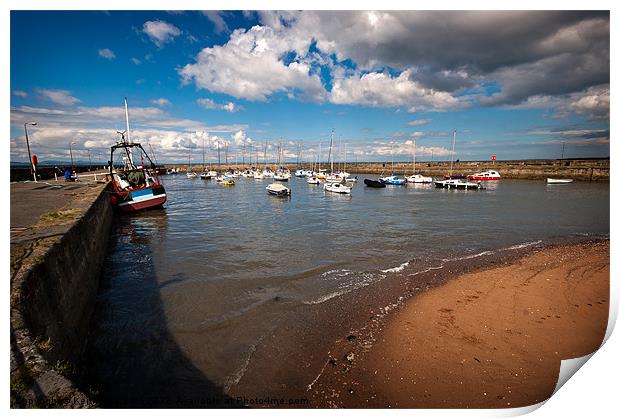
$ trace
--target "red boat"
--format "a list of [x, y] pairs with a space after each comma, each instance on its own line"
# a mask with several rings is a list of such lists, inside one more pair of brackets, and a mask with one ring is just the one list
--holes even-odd
[[487, 171], [470, 175], [466, 177], [470, 180], [484, 181], [489, 180], [500, 180], [501, 176], [497, 171], [490, 170], [492, 171]]
[[[114, 190], [112, 197], [112, 203], [116, 205], [121, 211], [130, 212], [151, 208], [161, 207], [166, 201], [167, 196], [164, 188], [160, 181], [155, 169], [155, 166], [139, 143], [126, 143], [122, 142], [112, 147], [111, 156], [111, 162], [114, 162], [114, 151], [119, 150], [124, 150], [124, 155], [125, 165], [123, 169], [115, 169], [113, 164], [110, 165], [110, 174]], [[149, 169], [143, 164], [137, 166], [133, 164], [133, 151], [134, 149], [142, 154], [150, 163]]]
[[[110, 176], [114, 190], [111, 199], [113, 204], [119, 209], [126, 212], [131, 212], [145, 209], [161, 207], [166, 201], [166, 192], [158, 176], [156, 166], [146, 152], [139, 143], [129, 141], [129, 127], [127, 105], [127, 101], [125, 98], [125, 107], [127, 128], [125, 132], [119, 132], [122, 141], [111, 147], [110, 170]], [[123, 162], [122, 169], [115, 168], [114, 151], [119, 151]], [[142, 162], [138, 165], [134, 163], [137, 157]], [[145, 164], [145, 158], [148, 162], [148, 168]], [[124, 139], [126, 133], [128, 138]]]

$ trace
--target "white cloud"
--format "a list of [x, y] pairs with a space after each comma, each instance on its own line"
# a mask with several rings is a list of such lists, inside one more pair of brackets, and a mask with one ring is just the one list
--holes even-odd
[[293, 36], [289, 37], [269, 27], [255, 26], [248, 30], [240, 29], [235, 30], [226, 44], [203, 49], [198, 55], [195, 63], [186, 65], [179, 70], [182, 80], [186, 84], [194, 81], [197, 87], [216, 92], [225, 93], [234, 97], [266, 102], [273, 93], [284, 92], [290, 96], [318, 100], [325, 96], [325, 90], [318, 75], [310, 73], [310, 65], [301, 59], [286, 64], [281, 58], [288, 53], [292, 53], [299, 57], [303, 57], [307, 55], [311, 40], [307, 35], [304, 39]]
[[37, 89], [37, 92], [45, 99], [50, 101], [62, 105], [71, 106], [81, 101], [77, 98], [72, 96], [70, 91], [66, 90], [58, 89]]
[[243, 107], [232, 102], [230, 102], [223, 104], [219, 104], [211, 99], [207, 98], [200, 98], [196, 100], [198, 105], [206, 109], [219, 109], [227, 111], [232, 113], [240, 111], [244, 109]]
[[136, 65], [140, 65], [142, 62], [141, 60], [135, 57], [132, 57], [131, 60], [132, 63]]
[[220, 106], [216, 103], [211, 99], [207, 98], [198, 98], [196, 102], [202, 107], [206, 109], [216, 109]]
[[162, 107], [169, 106], [171, 103], [168, 99], [164, 98], [159, 98], [157, 99], [151, 100], [151, 103], [160, 107]]
[[227, 25], [222, 16], [222, 12], [218, 11], [205, 11], [201, 12], [214, 24], [214, 29], [217, 34], [230, 31]]
[[172, 24], [159, 20], [154, 21], [148, 21], [143, 24], [143, 31], [156, 46], [161, 47], [165, 44], [173, 40], [174, 38], [182, 33], [181, 30]]
[[420, 126], [428, 124], [431, 120], [432, 119], [416, 119], [418, 120], [413, 120], [408, 122], [408, 125], [411, 126]]
[[111, 50], [107, 48], [103, 48], [105, 49], [100, 49], [98, 50], [98, 54], [99, 56], [108, 60], [112, 60], [116, 58], [115, 53]]
[[222, 109], [232, 113], [236, 112], [242, 109], [242, 107], [237, 105], [232, 102], [228, 102], [222, 106]]
[[15, 90], [12, 92], [14, 96], [16, 96], [24, 98], [28, 97], [28, 96], [27, 92], [20, 90]]
[[428, 110], [444, 110], [459, 106], [458, 100], [448, 93], [425, 88], [410, 78], [411, 74], [410, 70], [405, 70], [396, 77], [392, 77], [390, 74], [373, 72], [357, 76], [335, 79], [330, 96], [332, 102], [338, 104], [347, 104], [383, 107], [391, 107], [404, 105], [411, 106], [415, 111]]
[[[124, 107], [77, 107], [69, 109], [53, 109], [22, 106], [11, 109], [11, 160], [20, 162], [26, 154], [23, 133], [23, 120], [35, 120], [39, 124], [32, 128], [30, 143], [32, 147], [43, 160], [68, 159], [67, 148], [68, 141], [75, 141], [74, 157], [81, 159], [87, 158], [87, 148], [94, 155], [99, 152], [107, 159], [110, 146], [119, 139], [116, 130], [124, 130]], [[206, 147], [214, 148], [217, 141], [223, 144], [231, 142], [221, 135], [230, 133], [232, 139], [238, 139], [240, 130], [244, 135], [248, 125], [241, 124], [208, 126], [199, 121], [174, 118], [158, 107], [129, 107], [131, 138], [144, 144], [150, 143], [154, 149], [159, 161], [187, 161], [187, 148], [201, 148], [204, 139]]]

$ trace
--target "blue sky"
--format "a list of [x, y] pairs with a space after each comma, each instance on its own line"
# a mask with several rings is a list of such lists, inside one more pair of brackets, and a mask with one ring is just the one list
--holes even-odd
[[609, 13], [586, 12], [230, 12], [187, 12], [129, 11], [107, 12], [15, 11], [11, 13], [11, 162], [27, 161], [23, 122], [36, 121], [38, 126], [28, 128], [32, 149], [40, 161], [68, 159], [68, 144], [73, 141], [77, 158], [105, 156], [124, 124], [123, 97], [128, 97], [133, 140], [151, 144], [160, 162], [185, 162], [190, 148], [198, 160], [204, 143], [211, 158], [218, 143], [240, 158], [243, 145], [262, 149], [268, 141], [273, 160], [277, 143], [282, 141], [288, 160], [294, 160], [300, 142], [306, 159], [315, 158], [321, 141], [324, 161], [332, 128], [338, 142], [347, 144], [347, 160], [369, 161], [410, 160], [415, 140], [418, 159], [448, 159], [452, 129], [457, 129], [457, 158], [486, 160], [494, 153], [499, 159], [558, 158], [565, 143], [565, 157], [609, 157]]

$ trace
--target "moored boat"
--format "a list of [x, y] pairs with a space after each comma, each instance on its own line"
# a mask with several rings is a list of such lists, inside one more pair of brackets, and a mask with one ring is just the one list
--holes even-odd
[[469, 182], [457, 179], [449, 179], [441, 181], [434, 181], [436, 188], [459, 189], [484, 189], [479, 181], [478, 183]]
[[382, 177], [378, 180], [382, 183], [392, 185], [404, 185], [408, 182], [404, 179], [400, 178], [396, 176], [389, 176], [385, 177]]
[[573, 181], [573, 179], [563, 179], [551, 178], [547, 178], [546, 182], [549, 184], [563, 184], [572, 183]]
[[364, 179], [364, 182], [366, 186], [374, 188], [385, 188], [386, 186], [385, 184], [379, 181], [370, 179]]
[[482, 181], [493, 180], [500, 180], [501, 176], [500, 175], [497, 171], [491, 170], [490, 171], [486, 171], [469, 175], [468, 174], [467, 179], [472, 180]]
[[307, 180], [306, 180], [308, 184], [320, 184], [320, 180], [315, 176], [311, 176], [313, 177], [308, 177]]
[[[126, 131], [121, 134], [121, 141], [111, 147], [110, 163], [110, 177], [112, 181], [113, 191], [111, 195], [112, 204], [121, 210], [127, 212], [131, 212], [145, 209], [161, 207], [166, 202], [167, 196], [164, 188], [159, 179], [155, 165], [149, 156], [139, 143], [130, 142], [129, 131], [129, 126], [127, 102], [125, 98]], [[118, 169], [114, 167], [114, 156], [115, 150], [123, 153], [123, 167]], [[134, 164], [134, 154], [138, 152], [143, 163], [139, 165]], [[144, 163], [145, 159], [149, 163], [147, 168]]]
[[270, 194], [278, 196], [290, 196], [291, 192], [290, 189], [283, 185], [279, 183], [272, 183], [267, 186], [266, 189], [268, 192]]
[[420, 174], [413, 174], [415, 175], [408, 176], [405, 178], [408, 183], [430, 183], [434, 182], [432, 177], [424, 176]]
[[324, 185], [324, 190], [336, 193], [345, 194], [351, 194], [352, 190], [353, 189], [349, 186], [339, 182], [326, 182]]

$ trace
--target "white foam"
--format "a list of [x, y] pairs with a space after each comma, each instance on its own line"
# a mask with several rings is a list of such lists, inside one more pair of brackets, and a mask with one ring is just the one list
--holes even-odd
[[447, 262], [465, 260], [476, 258], [486, 255], [494, 254], [496, 252], [492, 251], [484, 251], [476, 254], [459, 257], [453, 258], [446, 258], [442, 259], [443, 262]]
[[501, 249], [502, 250], [515, 250], [524, 248], [536, 245], [542, 243], [542, 240], [536, 240], [538, 241], [527, 242], [511, 246], [507, 248]]
[[399, 272], [409, 265], [409, 262], [406, 262], [396, 267], [383, 270], [380, 272], [386, 273], [390, 273]]
[[[346, 282], [338, 286], [338, 289], [332, 292], [311, 300], [304, 300], [303, 304], [313, 305], [314, 304], [320, 304], [339, 296], [349, 293], [353, 291], [367, 286], [385, 277], [385, 275], [378, 275], [370, 273], [362, 273], [358, 276], [357, 274]], [[353, 272], [348, 271], [347, 276]], [[341, 277], [346, 275], [340, 275]]]
[[408, 275], [410, 276], [414, 276], [425, 273], [430, 272], [430, 271], [440, 269], [444, 267], [444, 265], [439, 265], [441, 266], [430, 267], [421, 271], [415, 272]]

